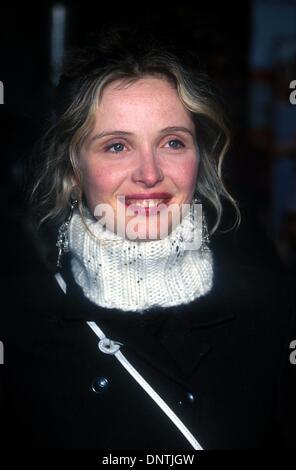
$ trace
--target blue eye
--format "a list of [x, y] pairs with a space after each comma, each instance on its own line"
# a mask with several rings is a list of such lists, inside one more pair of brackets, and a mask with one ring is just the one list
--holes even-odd
[[168, 142], [171, 148], [175, 149], [179, 149], [180, 148], [185, 147], [183, 143], [179, 140], [177, 139], [173, 139]]
[[[106, 147], [106, 151], [110, 151], [112, 153], [118, 153], [123, 151], [124, 149], [124, 144], [123, 144], [119, 142], [115, 143]], [[177, 149], [185, 147], [185, 145], [178, 139], [173, 139], [167, 142], [172, 149]]]
[[107, 146], [107, 150], [112, 152], [113, 153], [117, 153], [121, 152], [124, 148], [124, 144], [120, 143], [117, 143], [113, 144], [109, 146]]

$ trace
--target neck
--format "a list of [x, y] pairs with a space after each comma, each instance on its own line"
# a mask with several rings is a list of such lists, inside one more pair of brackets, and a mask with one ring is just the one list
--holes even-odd
[[[98, 305], [108, 308], [117, 308], [124, 311], [142, 311], [156, 306], [167, 307], [188, 303], [205, 294], [212, 288], [213, 278], [213, 266], [212, 253], [204, 240], [199, 248], [195, 248], [191, 241], [200, 239], [200, 228], [194, 219], [190, 209], [181, 222], [170, 234], [161, 240], [143, 241], [132, 241], [121, 237], [114, 233], [104, 229], [102, 225], [87, 212], [85, 216], [85, 221], [92, 234], [86, 228], [78, 211], [74, 211], [69, 227], [69, 246], [71, 253], [71, 268], [76, 282], [81, 286], [85, 296]], [[203, 223], [205, 229], [205, 219]]]

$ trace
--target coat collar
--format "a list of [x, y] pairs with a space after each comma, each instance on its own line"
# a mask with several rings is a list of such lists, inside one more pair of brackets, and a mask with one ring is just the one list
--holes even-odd
[[[231, 283], [229, 274], [225, 268], [214, 267], [214, 284], [212, 290], [207, 294], [188, 304], [164, 309], [160, 308], [154, 308], [142, 314], [136, 312], [128, 313], [115, 309], [105, 309], [88, 300], [83, 294], [82, 290], [76, 283], [72, 275], [68, 257], [61, 274], [67, 285], [66, 304], [63, 310], [63, 320], [68, 321], [96, 321], [108, 337], [124, 343], [125, 347], [132, 349], [144, 359], [152, 365], [184, 386], [188, 388], [188, 380], [193, 371], [210, 352], [214, 346], [216, 334], [220, 326], [235, 319], [236, 313], [230, 302], [232, 296], [229, 287]], [[159, 318], [163, 319], [162, 327], [156, 328], [158, 339], [152, 337], [149, 347], [149, 352], [142, 347], [141, 322], [159, 321]]]

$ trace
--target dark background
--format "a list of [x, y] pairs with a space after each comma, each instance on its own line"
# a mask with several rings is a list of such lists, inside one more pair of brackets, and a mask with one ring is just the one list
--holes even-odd
[[[233, 124], [233, 145], [224, 163], [226, 185], [234, 197], [238, 199], [242, 213], [242, 222], [240, 230], [226, 234], [216, 233], [212, 242], [217, 248], [218, 255], [221, 259], [230, 257], [245, 264], [257, 264], [267, 268], [295, 272], [294, 256], [295, 240], [294, 218], [288, 230], [288, 253], [279, 249], [278, 234], [283, 232], [272, 232], [269, 222], [270, 204], [272, 193], [269, 176], [273, 152], [269, 149], [273, 139], [272, 131], [267, 140], [267, 145], [262, 144], [262, 134], [250, 124], [249, 112], [250, 90], [255, 80], [273, 85], [274, 71], [254, 67], [250, 60], [250, 48], [256, 48], [252, 34], [254, 23], [254, 2], [181, 2], [177, 5], [159, 2], [141, 2], [131, 7], [125, 2], [108, 4], [86, 1], [76, 3], [64, 1], [58, 3], [65, 8], [66, 15], [65, 32], [65, 50], [85, 43], [92, 32], [98, 31], [105, 23], [142, 24], [161, 36], [175, 37], [185, 48], [188, 40], [218, 87]], [[51, 60], [52, 11], [57, 2], [48, 1], [38, 4], [24, 3], [20, 5], [5, 3], [1, 5], [0, 58], [0, 79], [4, 85], [4, 104], [0, 104], [1, 154], [1, 196], [2, 218], [1, 231], [4, 250], [2, 268], [12, 270], [38, 270], [38, 245], [26, 218], [26, 170], [34, 142], [42, 134], [50, 107], [54, 87]], [[234, 214], [230, 207], [225, 207], [225, 215], [221, 230], [232, 226]], [[279, 2], [269, 2], [277, 8]], [[261, 28], [268, 27], [263, 21]], [[286, 2], [294, 6], [296, 2]]]

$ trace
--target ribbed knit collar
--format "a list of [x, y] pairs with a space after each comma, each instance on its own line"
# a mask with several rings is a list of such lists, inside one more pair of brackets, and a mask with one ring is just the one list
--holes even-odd
[[93, 235], [87, 230], [78, 211], [75, 210], [69, 226], [69, 245], [71, 256], [71, 268], [75, 281], [82, 289], [85, 296], [99, 306], [133, 312], [142, 312], [155, 307], [168, 307], [189, 303], [195, 299], [206, 294], [212, 287], [213, 281], [213, 262], [211, 250], [204, 242], [199, 249], [188, 249], [188, 244], [201, 228], [197, 226], [190, 210], [184, 217], [181, 223], [166, 237], [160, 240], [144, 241], [131, 241], [105, 229], [87, 210], [85, 214], [85, 221]]

